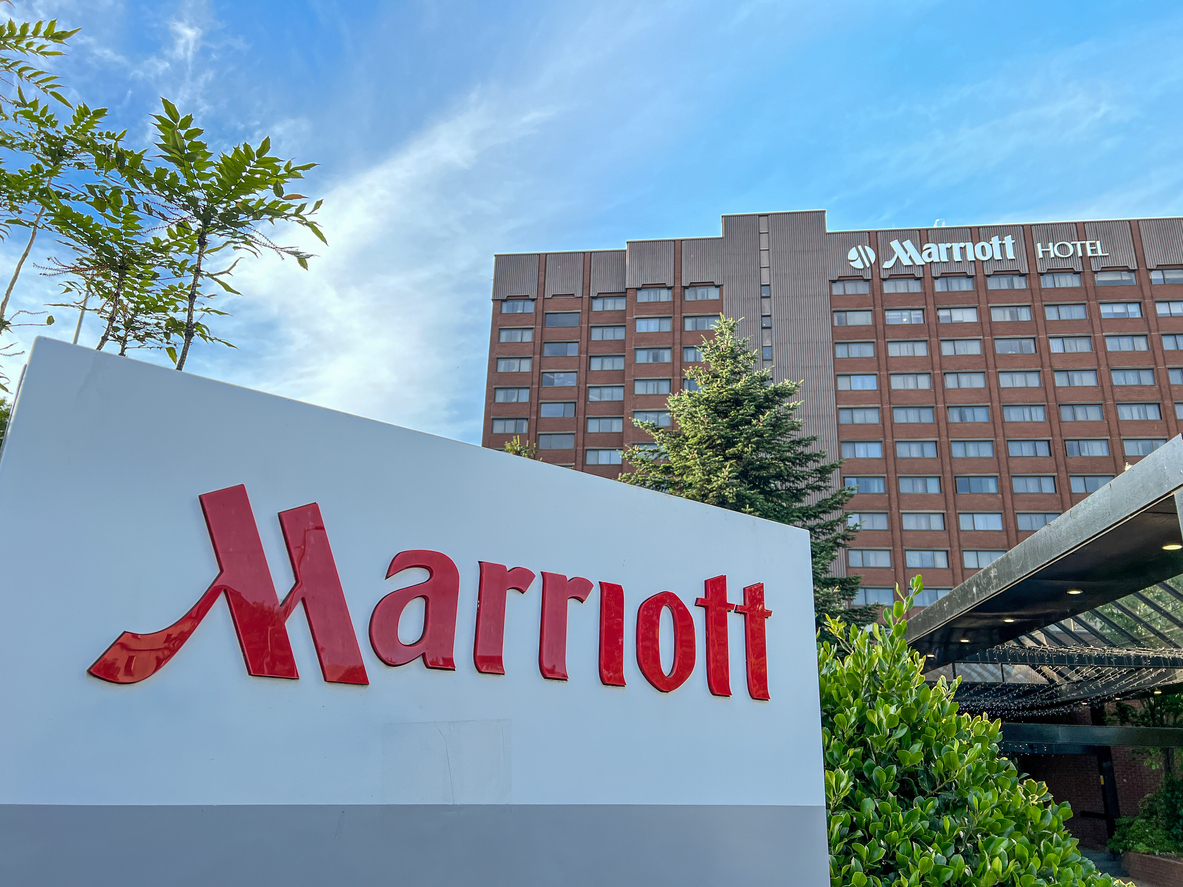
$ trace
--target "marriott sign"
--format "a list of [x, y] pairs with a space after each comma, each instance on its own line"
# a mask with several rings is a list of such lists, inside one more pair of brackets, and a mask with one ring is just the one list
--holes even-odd
[[[931, 242], [918, 249], [911, 239], [893, 240], [889, 244], [894, 253], [882, 263], [883, 270], [889, 270], [897, 266], [915, 266], [953, 262], [1015, 260], [1016, 256], [1016, 241], [1012, 235], [1001, 237], [996, 235], [987, 241]], [[1107, 257], [1100, 240], [1084, 240], [1041, 243], [1035, 243], [1037, 259], [1067, 259], [1075, 257]], [[851, 248], [849, 257], [852, 268], [861, 269], [867, 266], [866, 254], [875, 255], [866, 247]]]

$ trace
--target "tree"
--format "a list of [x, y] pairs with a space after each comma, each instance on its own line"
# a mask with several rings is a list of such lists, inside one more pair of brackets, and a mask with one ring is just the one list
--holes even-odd
[[506, 442], [503, 448], [504, 452], [530, 459], [537, 459], [537, 446], [527, 441], [523, 441], [517, 434], [512, 439]]
[[11, 406], [6, 398], [0, 397], [0, 446], [2, 446], [11, 414]]
[[[886, 625], [873, 625], [870, 632], [831, 619], [828, 626], [833, 639], [820, 644], [818, 654], [831, 884], [857, 887], [912, 887], [917, 885], [1045, 887], [1112, 887], [1112, 878], [1101, 874], [1080, 854], [1064, 823], [1072, 815], [1068, 803], [1056, 805], [1043, 783], [1021, 777], [1014, 765], [998, 752], [1001, 723], [959, 713], [954, 694], [958, 682], [926, 684], [924, 658], [907, 645], [905, 612], [913, 605], [910, 597], [885, 611]], [[923, 590], [919, 576], [912, 583], [912, 596]]]
[[712, 339], [703, 344], [703, 363], [686, 373], [698, 388], [673, 394], [668, 401], [672, 424], [667, 429], [650, 422], [634, 422], [653, 437], [656, 447], [632, 446], [623, 455], [634, 470], [621, 476], [622, 482], [653, 489], [806, 529], [810, 532], [815, 605], [818, 627], [825, 631], [824, 617], [832, 616], [864, 624], [872, 618], [872, 608], [848, 608], [859, 583], [859, 576], [835, 577], [829, 574], [834, 560], [855, 534], [842, 510], [854, 492], [834, 485], [834, 475], [840, 465], [815, 448], [817, 437], [803, 434], [803, 420], [797, 417], [799, 382], [772, 382], [769, 372], [755, 370], [756, 354], [748, 349], [748, 340], [736, 337], [737, 322], [721, 316]]
[[291, 256], [306, 270], [309, 254], [295, 247], [277, 245], [259, 230], [263, 224], [291, 223], [310, 230], [323, 243], [326, 238], [311, 217], [322, 206], [319, 199], [309, 207], [305, 196], [285, 191], [288, 186], [316, 164], [295, 165], [272, 154], [268, 137], [255, 148], [246, 142], [216, 157], [201, 137], [204, 131], [194, 125], [193, 115], [181, 115], [172, 103], [162, 98], [164, 113], [153, 115], [162, 165], [147, 168], [139, 183], [147, 193], [151, 209], [166, 225], [179, 253], [188, 257], [184, 267], [189, 281], [184, 306], [184, 322], [180, 328], [181, 350], [168, 349], [178, 371], [184, 368], [194, 337], [214, 341], [198, 318], [218, 313], [207, 304], [211, 294], [203, 288], [210, 281], [226, 292], [237, 293], [226, 280], [235, 263], [214, 273], [207, 270], [211, 256], [225, 249], [258, 255], [265, 249], [282, 257]]

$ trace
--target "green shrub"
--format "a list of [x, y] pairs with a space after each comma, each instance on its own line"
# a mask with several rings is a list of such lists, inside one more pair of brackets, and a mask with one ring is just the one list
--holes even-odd
[[[953, 690], [943, 679], [931, 687], [925, 684], [923, 659], [905, 643], [907, 602], [898, 602], [885, 613], [887, 625], [866, 630], [832, 620], [829, 627], [837, 640], [819, 645], [819, 668], [832, 887], [880, 887], [884, 885], [991, 885], [1112, 887], [1113, 881], [1082, 856], [1063, 823], [1072, 815], [1068, 803], [1056, 805], [1043, 784], [1020, 776], [1013, 764], [998, 752], [1000, 722], [959, 714]], [[914, 579], [913, 595], [923, 587]]]
[[1114, 836], [1108, 843], [1109, 850], [1120, 853], [1128, 851], [1155, 854], [1183, 852], [1183, 780], [1168, 776], [1158, 791], [1144, 799], [1137, 816], [1122, 818], [1119, 822]]

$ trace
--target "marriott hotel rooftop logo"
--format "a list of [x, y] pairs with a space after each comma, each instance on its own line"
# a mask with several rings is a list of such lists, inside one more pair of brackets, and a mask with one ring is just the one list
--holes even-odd
[[[893, 255], [882, 264], [882, 270], [891, 270], [898, 262], [902, 267], [937, 263], [1015, 259], [1015, 238], [1011, 235], [1000, 237], [996, 235], [988, 241], [927, 243], [919, 251], [910, 239], [890, 241]], [[1035, 243], [1038, 258], [1104, 257], [1108, 255], [1103, 249], [1100, 239], [1049, 243]], [[848, 254], [849, 263], [855, 270], [862, 270], [871, 266], [875, 260], [875, 252], [868, 246], [859, 245], [851, 248]]]

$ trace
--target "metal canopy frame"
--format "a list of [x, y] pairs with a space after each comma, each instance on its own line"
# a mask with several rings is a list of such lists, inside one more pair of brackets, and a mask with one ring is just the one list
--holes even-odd
[[910, 620], [908, 638], [912, 646], [929, 657], [938, 673], [963, 678], [957, 697], [964, 707], [998, 715], [1052, 713], [1129, 696], [1146, 695], [1183, 682], [1183, 438], [1178, 435]]

